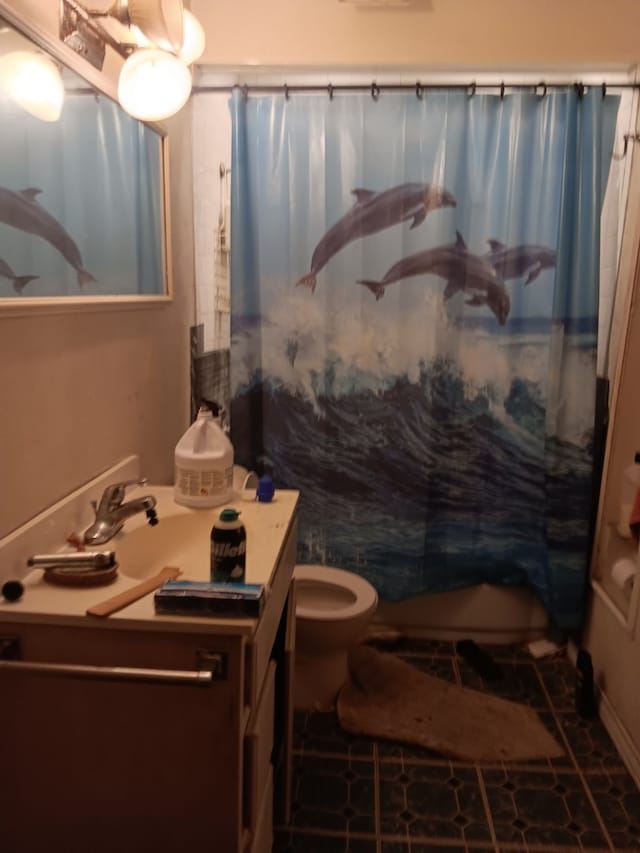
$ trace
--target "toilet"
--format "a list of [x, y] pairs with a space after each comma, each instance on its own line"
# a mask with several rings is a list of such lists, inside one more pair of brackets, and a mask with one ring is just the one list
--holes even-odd
[[361, 639], [377, 606], [378, 597], [375, 589], [368, 581], [352, 572], [321, 565], [297, 565], [294, 570], [296, 598], [296, 653], [294, 695], [294, 707], [299, 710], [331, 710], [341, 687], [348, 679], [347, 653], [349, 648]]

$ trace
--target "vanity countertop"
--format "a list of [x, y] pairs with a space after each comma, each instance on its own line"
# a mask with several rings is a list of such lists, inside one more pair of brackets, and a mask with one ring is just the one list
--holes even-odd
[[[34, 569], [22, 579], [25, 589], [22, 599], [14, 603], [0, 598], [0, 623], [27, 622], [70, 625], [91, 624], [101, 627], [193, 632], [195, 626], [204, 633], [252, 634], [256, 627], [257, 619], [232, 617], [198, 617], [155, 614], [153, 592], [106, 618], [85, 615], [87, 609], [140, 583], [141, 579], [128, 576], [123, 565], [111, 583], [102, 586], [82, 587], [61, 586], [44, 581], [42, 569]], [[277, 490], [273, 502], [261, 504], [254, 499], [255, 492], [236, 492], [229, 504], [207, 509], [191, 509], [174, 503], [172, 486], [146, 486], [128, 493], [128, 498], [151, 493], [156, 497], [159, 525], [148, 530], [151, 537], [168, 517], [196, 513], [203, 518], [202, 533], [204, 538], [202, 571], [188, 576], [190, 580], [209, 580], [209, 566], [207, 561], [209, 530], [225, 506], [237, 508], [247, 533], [246, 583], [264, 584], [268, 596], [287, 535], [292, 525], [299, 496], [297, 491]], [[134, 531], [148, 524], [144, 514], [138, 514], [127, 521], [122, 532], [95, 550], [115, 550], [118, 561], [118, 544]], [[174, 555], [166, 561], [168, 565], [177, 565]]]

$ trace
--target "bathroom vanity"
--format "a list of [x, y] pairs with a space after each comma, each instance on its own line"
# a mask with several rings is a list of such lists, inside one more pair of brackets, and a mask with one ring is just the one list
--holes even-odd
[[[105, 587], [71, 588], [47, 584], [36, 570], [24, 578], [25, 592], [21, 601], [0, 603], [0, 716], [5, 741], [0, 752], [0, 846], [11, 853], [35, 853], [57, 851], [90, 853], [187, 853], [268, 853], [272, 847], [273, 816], [286, 821], [290, 783], [292, 690], [295, 619], [295, 601], [292, 578], [296, 552], [296, 492], [277, 491], [273, 504], [234, 499], [247, 532], [247, 583], [264, 583], [268, 595], [259, 618], [182, 617], [155, 614], [152, 593], [107, 618], [87, 616], [87, 608], [134, 585], [154, 570], [130, 555], [158, 551], [153, 537], [163, 526], [179, 531], [182, 517], [192, 539], [204, 537], [201, 554], [208, 554], [208, 530], [221, 509], [191, 510], [174, 505], [170, 487], [145, 487], [158, 498], [158, 527], [146, 527], [144, 516], [128, 521], [123, 532], [106, 546], [127, 555], [114, 582]], [[182, 543], [176, 533], [167, 549], [167, 565], [179, 565]], [[208, 564], [194, 578], [193, 555], [185, 579], [208, 579]], [[127, 551], [125, 538], [137, 536], [145, 548]]]

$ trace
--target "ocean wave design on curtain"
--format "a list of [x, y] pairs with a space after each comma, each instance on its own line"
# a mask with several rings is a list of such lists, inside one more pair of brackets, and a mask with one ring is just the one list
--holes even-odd
[[558, 626], [571, 629], [581, 623], [588, 561], [598, 304], [599, 217], [613, 142], [618, 98], [568, 90], [546, 95], [468, 96], [458, 92], [431, 93], [422, 101], [411, 95], [357, 96], [329, 99], [316, 96], [232, 98], [233, 130], [232, 197], [232, 435], [238, 463], [272, 472], [277, 486], [301, 489], [298, 561], [341, 566], [365, 576], [388, 601], [482, 583], [522, 585], [535, 591]]

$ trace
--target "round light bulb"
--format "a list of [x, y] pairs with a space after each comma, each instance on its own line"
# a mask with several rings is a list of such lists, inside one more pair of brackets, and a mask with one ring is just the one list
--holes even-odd
[[61, 115], [65, 94], [61, 74], [54, 62], [42, 54], [29, 51], [15, 51], [0, 57], [0, 86], [12, 100], [30, 114], [44, 121], [51, 122], [57, 121]]
[[203, 27], [197, 19], [190, 11], [185, 9], [183, 13], [183, 20], [184, 38], [183, 43], [178, 55], [185, 64], [190, 65], [198, 59], [203, 54], [205, 46], [205, 35]]
[[148, 47], [152, 46], [152, 42], [148, 39], [139, 27], [135, 25], [131, 25], [128, 29], [130, 36], [137, 47]]
[[163, 50], [152, 48], [143, 48], [132, 53], [122, 67], [119, 78], [118, 89], [118, 96], [121, 106], [132, 116], [144, 121], [160, 120], [169, 117], [179, 111], [189, 98], [192, 83], [191, 72], [184, 62], [174, 55]]

